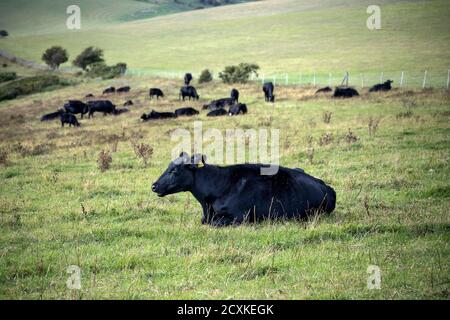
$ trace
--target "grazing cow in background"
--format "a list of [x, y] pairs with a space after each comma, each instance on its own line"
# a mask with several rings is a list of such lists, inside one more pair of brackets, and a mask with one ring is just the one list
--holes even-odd
[[148, 114], [146, 114], [144, 113], [141, 117], [141, 119], [145, 121], [163, 119], [175, 118], [178, 116], [174, 113], [170, 112], [157, 112], [153, 110]]
[[279, 167], [277, 172], [272, 175], [261, 175], [261, 170], [266, 166], [259, 164], [243, 164], [224, 167], [206, 164], [205, 156], [195, 154], [192, 158], [183, 152], [179, 157], [170, 163], [167, 169], [152, 186], [152, 191], [161, 197], [182, 192], [191, 192], [203, 209], [202, 223], [220, 227], [247, 222], [255, 222], [264, 220], [289, 219], [305, 219], [312, 215], [325, 212], [330, 213], [334, 210], [336, 201], [336, 194], [333, 188], [327, 185], [323, 181], [305, 173], [302, 169], [294, 169]]
[[131, 106], [134, 105], [132, 100], [128, 100], [122, 105], [125, 107]]
[[80, 124], [77, 120], [76, 116], [74, 114], [70, 113], [63, 113], [60, 115], [61, 125], [63, 128], [65, 123], [69, 124], [69, 128], [71, 126], [75, 126], [79, 127], [80, 125]]
[[186, 73], [184, 77], [184, 82], [186, 86], [189, 86], [190, 82], [192, 81], [193, 77], [191, 73]]
[[110, 87], [106, 89], [103, 91], [103, 94], [106, 94], [115, 93], [116, 89], [115, 91], [115, 87]]
[[115, 113], [116, 107], [111, 101], [107, 100], [100, 100], [96, 101], [90, 101], [88, 102], [89, 114], [89, 118], [93, 117], [94, 113], [97, 112], [102, 112], [105, 116], [108, 114], [113, 114]]
[[180, 108], [175, 110], [175, 114], [177, 117], [180, 116], [191, 116], [198, 115], [199, 113], [199, 111], [198, 111], [193, 108], [189, 107], [184, 107], [186, 108]]
[[359, 94], [355, 89], [351, 88], [344, 88], [336, 87], [333, 97], [351, 98], [351, 97], [355, 96], [359, 96]]
[[275, 100], [274, 90], [274, 86], [272, 82], [268, 82], [263, 85], [263, 91], [265, 95], [265, 101], [268, 102], [272, 102], [272, 104]]
[[322, 93], [326, 93], [334, 91], [328, 86], [323, 88], [318, 89], [315, 93], [316, 95]]
[[223, 99], [214, 100], [212, 101], [208, 104], [203, 105], [203, 109], [208, 109], [208, 108], [213, 111], [219, 109], [224, 108], [227, 106], [231, 106], [234, 104], [234, 100], [231, 98], [221, 98]]
[[233, 88], [231, 91], [230, 96], [232, 100], [233, 98], [233, 102], [234, 104], [239, 102], [239, 91], [237, 89]]
[[129, 92], [131, 88], [129, 87], [131, 86], [123, 86], [125, 87], [121, 87], [116, 90], [117, 93], [125, 93]]
[[78, 100], [69, 100], [65, 105], [64, 103], [64, 108], [66, 112], [74, 114], [81, 114], [81, 118], [83, 118], [83, 115], [87, 113], [88, 113], [88, 105]]
[[164, 94], [162, 90], [158, 88], [151, 88], [149, 91], [150, 100], [151, 98], [152, 100], [154, 96], [156, 96], [158, 101], [159, 97], [164, 97]]
[[247, 106], [248, 105], [239, 103], [235, 105], [231, 107], [230, 106], [229, 113], [227, 113], [231, 116], [242, 114], [246, 114], [248, 111]]
[[41, 117], [41, 121], [49, 121], [54, 120], [60, 118], [61, 114], [65, 113], [64, 109], [59, 109], [58, 111], [51, 113], [46, 114]]
[[370, 92], [384, 91], [388, 91], [392, 89], [391, 84], [394, 82], [391, 80], [387, 80], [387, 81], [381, 84], [377, 84], [370, 88], [369, 91]]
[[192, 97], [193, 100], [199, 100], [199, 96], [197, 93], [196, 89], [192, 86], [185, 86], [180, 89], [180, 93], [179, 96], [181, 100], [181, 97], [184, 102], [186, 97], [188, 97], [190, 101]]
[[208, 113], [207, 116], [210, 117], [214, 117], [227, 115], [228, 113], [225, 109], [221, 108], [221, 109], [214, 110]]

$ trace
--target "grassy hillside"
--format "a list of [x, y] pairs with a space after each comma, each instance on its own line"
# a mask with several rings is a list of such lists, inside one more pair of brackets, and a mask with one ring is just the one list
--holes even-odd
[[[84, 6], [98, 6], [102, 1], [82, 3], [83, 25], [80, 31], [69, 31], [64, 29], [65, 18], [63, 0], [46, 12], [46, 6], [38, 7], [39, 1], [29, 2], [43, 11], [22, 11], [23, 18], [13, 9], [2, 10], [2, 28], [20, 31], [8, 38], [0, 40], [0, 48], [32, 60], [39, 60], [43, 51], [51, 45], [58, 44], [67, 48], [72, 58], [87, 46], [95, 45], [104, 49], [108, 62], [126, 61], [131, 68], [148, 68], [160, 70], [188, 71], [199, 71], [207, 67], [218, 72], [226, 65], [244, 61], [261, 64], [263, 74], [284, 72], [298, 76], [299, 72], [310, 73], [314, 71], [325, 74], [332, 72], [342, 74], [345, 70], [356, 73], [374, 71], [420, 71], [440, 72], [445, 76], [450, 58], [450, 23], [447, 18], [450, 14], [450, 4], [447, 0], [413, 1], [381, 1], [382, 30], [370, 31], [366, 28], [367, 7], [372, 1], [358, 0], [323, 0], [311, 2], [304, 0], [268, 0], [194, 11], [124, 23], [122, 17], [150, 3], [134, 1], [109, 1], [101, 7], [103, 11], [92, 11]], [[42, 22], [34, 28], [34, 20], [26, 17], [32, 13]], [[35, 34], [43, 30], [45, 34]], [[10, 10], [15, 14], [8, 16]]]
[[[209, 99], [228, 95], [230, 88], [216, 83], [198, 87], [202, 100], [194, 103], [182, 103], [177, 100], [178, 82], [150, 79], [122, 79], [118, 82], [84, 83], [79, 86], [31, 96], [0, 104], [0, 148], [2, 157], [0, 195], [0, 298], [55, 298], [78, 299], [103, 298], [328, 298], [449, 299], [450, 247], [449, 166], [450, 98], [447, 92], [434, 90], [418, 91], [396, 91], [372, 96], [363, 91], [360, 99], [340, 100], [313, 96], [314, 88], [277, 88], [278, 102], [272, 107], [263, 102], [259, 86], [251, 85], [239, 86], [242, 99], [249, 107], [249, 115], [233, 118], [209, 119], [204, 112], [194, 120], [202, 120], [204, 129], [257, 128], [280, 128], [281, 165], [300, 168], [324, 180], [337, 190], [337, 208], [332, 215], [302, 223], [284, 222], [216, 229], [200, 224], [201, 208], [190, 194], [179, 194], [160, 199], [150, 191], [150, 186], [167, 166], [173, 145], [169, 134], [176, 128], [192, 129], [194, 119], [180, 118], [175, 120], [140, 123], [139, 116], [153, 108], [160, 111], [188, 105], [198, 108]], [[90, 91], [98, 96], [102, 89], [110, 85], [130, 84], [133, 88], [130, 94], [108, 97], [119, 105], [129, 98], [136, 103], [129, 114], [81, 120], [81, 128], [60, 128], [59, 123], [40, 123], [39, 117], [60, 107], [65, 99], [81, 98]], [[74, 292], [66, 288], [68, 265], [79, 265], [82, 270], [82, 291]], [[132, 142], [150, 144], [155, 150], [148, 167], [143, 166], [133, 151]], [[382, 278], [381, 290], [367, 290], [368, 265], [380, 266]], [[96, 167], [100, 150], [113, 150], [111, 169], [103, 173]], [[162, 87], [168, 96], [163, 100], [150, 102], [146, 94], [148, 86]], [[331, 123], [325, 123], [322, 118], [325, 111], [332, 112]], [[378, 129], [369, 135], [369, 124], [379, 120]], [[348, 139], [349, 128], [357, 140]]]

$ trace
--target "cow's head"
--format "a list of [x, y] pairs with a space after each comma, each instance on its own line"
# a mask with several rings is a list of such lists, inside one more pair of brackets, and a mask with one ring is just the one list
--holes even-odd
[[171, 162], [166, 170], [156, 182], [152, 186], [152, 191], [156, 193], [158, 196], [163, 197], [167, 195], [190, 190], [194, 182], [194, 170], [205, 165], [205, 156], [201, 155], [195, 155], [191, 157], [183, 151], [178, 158]]
[[141, 115], [141, 119], [143, 120], [147, 120], [148, 118], [147, 113], [146, 115], [145, 113]]

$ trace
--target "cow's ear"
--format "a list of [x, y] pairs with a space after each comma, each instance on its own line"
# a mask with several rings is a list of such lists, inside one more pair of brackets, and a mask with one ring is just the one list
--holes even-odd
[[186, 153], [186, 152], [182, 151], [179, 156], [181, 158], [185, 158], [190, 156]]

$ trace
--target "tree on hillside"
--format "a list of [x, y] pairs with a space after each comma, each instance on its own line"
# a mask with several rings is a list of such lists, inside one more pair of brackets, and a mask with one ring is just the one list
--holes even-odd
[[44, 52], [42, 56], [42, 60], [50, 67], [53, 69], [58, 69], [60, 65], [60, 64], [64, 63], [69, 60], [68, 59], [69, 57], [66, 50], [59, 46], [54, 46], [49, 48]]
[[98, 48], [90, 47], [88, 47], [79, 54], [73, 62], [73, 65], [78, 67], [84, 70], [90, 65], [94, 64], [95, 63], [104, 62], [103, 55], [103, 50]]
[[219, 73], [219, 78], [223, 79], [223, 82], [228, 84], [233, 83], [243, 83], [247, 82], [252, 74], [258, 75], [256, 70], [259, 70], [259, 66], [255, 64], [241, 63], [236, 66], [227, 66], [224, 71]]

